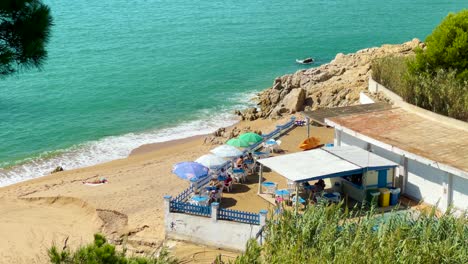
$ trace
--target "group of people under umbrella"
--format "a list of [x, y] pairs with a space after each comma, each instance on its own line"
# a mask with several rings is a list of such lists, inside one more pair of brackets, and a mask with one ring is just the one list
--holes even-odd
[[[232, 172], [243, 176], [235, 178], [240, 182], [244, 180], [245, 170], [252, 169], [252, 166], [247, 167], [247, 164], [255, 164], [251, 152], [246, 155], [246, 152], [237, 148], [246, 148], [265, 139], [261, 136], [253, 132], [249, 132], [241, 135], [237, 138], [230, 139], [225, 145], [221, 145], [211, 150], [209, 154], [204, 155], [193, 161], [185, 162], [181, 162], [174, 165], [172, 172], [181, 178], [193, 182], [197, 182], [207, 177], [212, 176], [211, 180], [206, 188], [210, 196], [204, 198], [200, 196], [198, 200], [217, 200], [221, 197], [223, 189], [230, 190], [233, 180], [230, 174], [226, 170], [232, 162]], [[200, 194], [195, 193], [196, 196]]]

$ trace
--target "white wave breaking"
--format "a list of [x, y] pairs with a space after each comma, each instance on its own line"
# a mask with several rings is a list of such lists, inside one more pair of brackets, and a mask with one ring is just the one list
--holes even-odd
[[[128, 157], [132, 150], [142, 145], [146, 144], [170, 141], [214, 132], [217, 128], [233, 125], [239, 120], [232, 112], [233, 107], [229, 109], [222, 109], [220, 114], [213, 116], [213, 110], [204, 110], [200, 111], [201, 119], [187, 122], [171, 127], [138, 133], [130, 133], [123, 135], [106, 137], [99, 140], [83, 143], [64, 150], [59, 150], [59, 154], [51, 157], [45, 158], [38, 157], [19, 165], [6, 169], [0, 168], [0, 187], [9, 185], [47, 175], [58, 166], [62, 167], [66, 170], [81, 168]], [[236, 100], [239, 104], [235, 105], [234, 108], [244, 108], [249, 105], [249, 101], [245, 100]], [[243, 94], [241, 98], [245, 98], [251, 95]], [[41, 156], [47, 156], [47, 152]]]

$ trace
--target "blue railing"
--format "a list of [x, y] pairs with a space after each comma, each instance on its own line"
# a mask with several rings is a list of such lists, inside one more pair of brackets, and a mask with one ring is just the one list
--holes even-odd
[[[170, 211], [173, 212], [184, 213], [203, 216], [211, 216], [211, 206], [203, 206], [193, 205], [185, 202], [190, 195], [194, 190], [194, 186], [201, 188], [210, 181], [210, 177], [206, 177], [192, 185], [170, 201]], [[218, 219], [258, 225], [260, 225], [259, 214], [241, 211], [220, 208], [218, 212]], [[265, 141], [276, 136], [286, 129], [288, 129], [295, 124], [295, 117], [291, 117], [290, 121], [283, 125], [278, 125], [275, 130], [268, 134], [262, 136], [264, 140], [248, 147], [244, 150], [244, 154], [256, 149]], [[228, 161], [218, 169], [224, 168], [226, 170], [232, 166], [232, 161]]]
[[185, 201], [188, 197], [193, 191], [193, 186], [191, 186], [185, 190], [174, 198], [173, 200], [180, 202], [181, 202]]
[[295, 125], [295, 116], [291, 117], [290, 121], [283, 125], [279, 125], [275, 127], [277, 128], [271, 132], [267, 134], [262, 135], [263, 139], [263, 141], [259, 142], [248, 147], [244, 152], [245, 153], [250, 152], [257, 149], [261, 144], [266, 141], [277, 136], [277, 135], [281, 134], [282, 131], [288, 129], [293, 126]]
[[225, 220], [234, 221], [238, 222], [251, 224], [258, 225], [260, 224], [260, 218], [259, 214], [248, 212], [241, 211], [228, 209], [220, 208], [218, 212], [218, 219], [221, 220]]
[[170, 211], [173, 212], [190, 214], [210, 217], [211, 215], [211, 207], [209, 206], [205, 206], [193, 205], [186, 202], [182, 202], [174, 200], [170, 200]]
[[295, 117], [291, 117], [291, 120], [285, 124], [283, 125], [277, 125], [275, 130], [267, 134], [261, 136], [265, 139], [263, 140], [269, 140], [267, 139], [273, 138], [284, 130], [289, 128], [295, 125]]

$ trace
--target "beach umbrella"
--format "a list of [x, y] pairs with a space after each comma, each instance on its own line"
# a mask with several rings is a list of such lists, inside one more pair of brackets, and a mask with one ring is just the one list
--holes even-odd
[[208, 176], [209, 170], [210, 169], [201, 164], [197, 162], [181, 162], [174, 165], [173, 168], [172, 172], [182, 179], [184, 179], [192, 181], [197, 181], [203, 178]]
[[239, 136], [239, 139], [243, 140], [249, 143], [250, 144], [254, 144], [262, 141], [263, 139], [263, 137], [256, 133], [250, 132], [246, 133], [245, 133]]
[[278, 142], [274, 139], [268, 139], [265, 143], [265, 145], [276, 145], [277, 143]]
[[211, 169], [220, 167], [222, 165], [226, 163], [226, 160], [218, 156], [211, 154], [207, 154], [198, 158], [198, 159], [194, 161], [197, 162]]
[[318, 147], [320, 144], [320, 140], [318, 138], [314, 137], [310, 137], [310, 138], [304, 140], [299, 146], [299, 148], [305, 150], [309, 150]]
[[249, 142], [243, 140], [238, 138], [233, 138], [229, 140], [225, 143], [228, 145], [236, 147], [248, 147], [250, 145]]
[[209, 151], [217, 156], [225, 158], [231, 158], [240, 156], [244, 153], [235, 147], [228, 145], [221, 145]]

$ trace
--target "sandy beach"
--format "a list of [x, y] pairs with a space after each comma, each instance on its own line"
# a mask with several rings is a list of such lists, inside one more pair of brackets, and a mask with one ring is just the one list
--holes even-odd
[[[171, 173], [173, 164], [183, 161], [191, 161], [208, 152], [215, 146], [203, 144], [204, 136], [198, 136], [181, 140], [145, 145], [135, 150], [130, 157], [90, 167], [66, 171], [5, 187], [0, 189], [0, 237], [0, 259], [7, 260], [11, 263], [47, 263], [47, 249], [54, 243], [61, 249], [67, 240], [67, 246], [72, 248], [92, 241], [92, 235], [97, 232], [104, 233], [110, 241], [118, 245], [125, 243], [127, 247], [135, 252], [152, 252], [161, 246], [164, 240], [163, 221], [163, 195], [175, 195], [189, 186], [188, 182], [180, 179]], [[273, 121], [267, 120], [258, 120], [251, 122], [241, 122], [235, 125], [241, 129], [248, 126], [253, 130], [268, 132], [274, 129], [276, 125], [285, 123], [287, 119]], [[83, 185], [83, 181], [95, 180], [103, 177], [109, 180], [107, 184], [96, 186]], [[239, 196], [239, 205], [249, 203]], [[253, 205], [254, 212], [259, 205]]]

